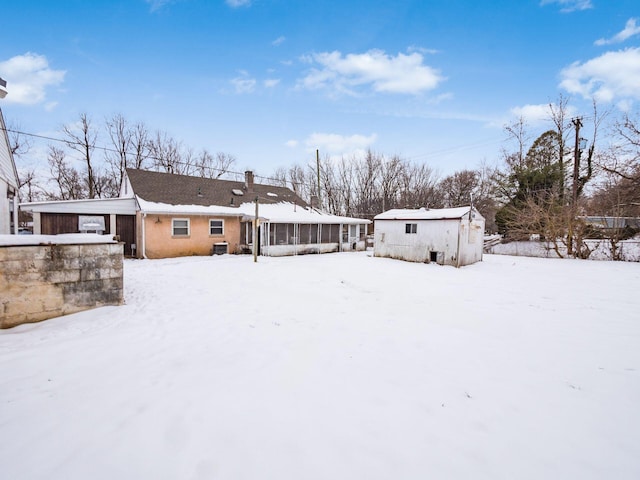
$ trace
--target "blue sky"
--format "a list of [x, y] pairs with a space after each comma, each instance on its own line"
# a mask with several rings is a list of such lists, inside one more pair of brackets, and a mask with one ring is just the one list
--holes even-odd
[[[634, 109], [640, 98], [640, 6], [636, 0], [499, 0], [488, 2], [464, 0], [329, 1], [275, 0], [71, 0], [43, 1], [4, 2], [0, 34], [0, 76], [7, 80], [9, 94], [0, 104], [8, 123], [28, 132], [56, 136], [61, 126], [76, 121], [81, 111], [89, 114], [96, 124], [119, 112], [132, 122], [143, 121], [151, 131], [162, 130], [195, 149], [234, 154], [239, 170], [250, 168], [260, 174], [314, 160], [316, 148], [323, 155], [351, 157], [367, 149], [428, 164], [442, 174], [497, 161], [504, 146], [503, 125], [522, 115], [540, 132], [551, 125], [540, 120], [560, 93], [569, 97], [573, 114], [591, 114], [591, 98], [616, 111]], [[28, 161], [47, 163], [36, 147]]]

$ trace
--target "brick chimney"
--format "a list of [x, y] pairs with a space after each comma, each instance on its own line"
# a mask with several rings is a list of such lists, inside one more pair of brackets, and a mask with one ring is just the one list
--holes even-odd
[[245, 184], [244, 186], [245, 190], [251, 191], [253, 190], [254, 182], [254, 175], [252, 171], [245, 171]]

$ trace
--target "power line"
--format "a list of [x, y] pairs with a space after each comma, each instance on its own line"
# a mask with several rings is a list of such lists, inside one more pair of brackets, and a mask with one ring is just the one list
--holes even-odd
[[420, 158], [446, 154], [449, 153], [471, 149], [475, 147], [494, 144], [501, 142], [505, 139], [501, 138], [497, 139], [484, 140], [464, 145], [448, 148], [437, 150], [427, 153], [414, 155], [406, 158], [410, 160]]
[[[411, 160], [445, 154], [458, 151], [467, 150], [478, 146], [494, 144], [503, 139], [491, 139], [434, 151], [429, 153], [414, 155], [408, 157], [404, 157], [405, 160]], [[78, 141], [63, 139], [45, 135], [36, 134], [8, 128], [4, 128], [5, 131], [16, 134], [48, 141], [60, 143], [70, 146], [72, 145], [81, 146], [86, 145]], [[171, 163], [180, 166], [205, 169], [212, 173], [219, 172], [220, 175], [230, 175], [243, 176], [244, 172], [228, 170], [211, 166], [200, 166], [178, 159], [174, 159]], [[298, 187], [303, 186], [312, 189], [316, 187], [314, 182], [299, 181], [290, 179], [284, 179], [261, 175], [255, 175], [256, 178], [280, 184], [285, 183], [289, 183]], [[114, 148], [98, 145], [92, 145], [91, 149], [103, 151], [103, 152], [135, 157], [141, 154], [138, 152], [122, 151]], [[165, 159], [151, 154], [143, 154], [144, 159], [149, 159], [162, 165]]]
[[[62, 143], [66, 145], [76, 145], [80, 146], [84, 145], [82, 142], [31, 133], [8, 128], [3, 128], [4, 131], [17, 134], [49, 141], [54, 142]], [[182, 160], [176, 159], [171, 162], [186, 167], [201, 168], [206, 169], [211, 172], [220, 172], [221, 175], [231, 175], [242, 176], [246, 173], [209, 166], [198, 166]], [[114, 153], [120, 155], [138, 156], [138, 152], [123, 151], [108, 147], [97, 145], [92, 145], [91, 148], [105, 152]], [[284, 179], [259, 175], [254, 177], [282, 184]], [[309, 187], [316, 186], [311, 183], [289, 180], [284, 181], [297, 186], [305, 186]], [[148, 159], [157, 162], [161, 163], [165, 160], [151, 154], [144, 154], [144, 159]]]

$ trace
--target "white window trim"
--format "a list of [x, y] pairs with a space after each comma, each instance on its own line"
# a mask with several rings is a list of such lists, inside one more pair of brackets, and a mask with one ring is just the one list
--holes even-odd
[[[189, 237], [190, 235], [190, 219], [188, 218], [172, 218], [172, 222], [171, 227], [172, 229], [171, 234], [172, 232], [172, 237], [182, 238]], [[175, 227], [176, 229], [175, 222], [178, 221], [186, 221], [187, 225], [187, 234], [176, 234], [175, 231]]]
[[[218, 237], [220, 236], [224, 236], [225, 232], [225, 224], [224, 219], [211, 218], [213, 219], [209, 219], [209, 236], [214, 236]], [[211, 233], [212, 226], [212, 222], [216, 221], [214, 222], [220, 222], [222, 227], [222, 232], [220, 233]]]
[[[416, 223], [408, 222], [410, 223], [405, 223], [405, 234], [417, 234], [417, 223]], [[407, 231], [407, 227], [410, 225], [411, 226], [409, 229], [409, 231]]]

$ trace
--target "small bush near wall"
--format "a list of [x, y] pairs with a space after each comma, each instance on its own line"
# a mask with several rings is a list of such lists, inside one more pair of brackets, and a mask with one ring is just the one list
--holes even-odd
[[85, 244], [8, 245], [0, 245], [0, 328], [7, 328], [26, 323], [36, 322], [97, 307], [109, 305], [121, 305], [123, 301], [123, 243], [89, 243]]

